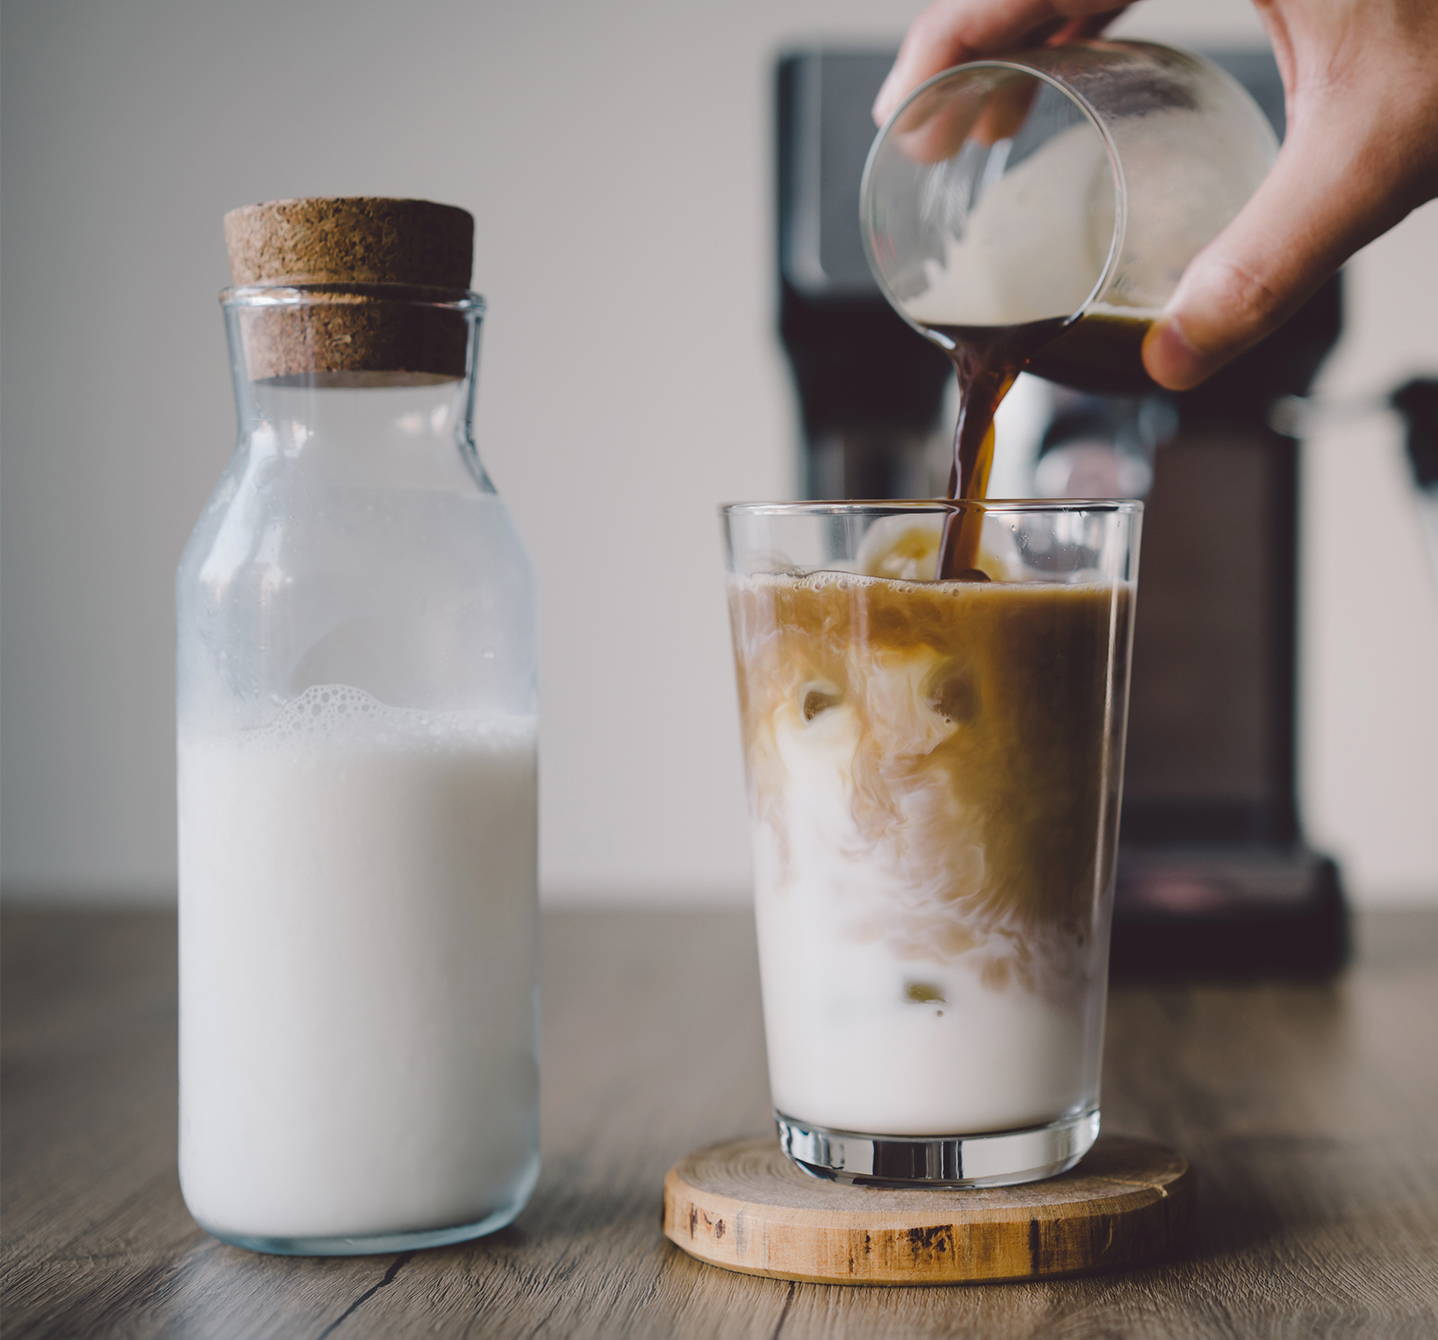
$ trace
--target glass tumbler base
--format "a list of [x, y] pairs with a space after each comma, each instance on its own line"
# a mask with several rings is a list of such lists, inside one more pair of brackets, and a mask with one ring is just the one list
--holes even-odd
[[781, 1148], [802, 1170], [818, 1178], [856, 1184], [950, 1188], [1002, 1187], [1055, 1177], [1073, 1167], [1093, 1145], [1099, 1133], [1100, 1113], [1097, 1107], [1040, 1127], [962, 1136], [906, 1136], [870, 1135], [815, 1126], [775, 1113]]

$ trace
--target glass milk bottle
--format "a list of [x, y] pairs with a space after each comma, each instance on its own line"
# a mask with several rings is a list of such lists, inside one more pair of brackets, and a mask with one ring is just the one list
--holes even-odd
[[281, 201], [233, 211], [225, 221], [235, 287], [223, 294], [240, 421], [238, 448], [190, 540], [178, 573], [178, 807], [180, 903], [180, 1174], [185, 1201], [198, 1223], [223, 1240], [261, 1251], [317, 1255], [389, 1251], [467, 1239], [503, 1227], [522, 1209], [537, 1176], [535, 602], [530, 567], [508, 513], [480, 464], [470, 432], [481, 299], [469, 291], [473, 219], [464, 211], [428, 202], [358, 198]]

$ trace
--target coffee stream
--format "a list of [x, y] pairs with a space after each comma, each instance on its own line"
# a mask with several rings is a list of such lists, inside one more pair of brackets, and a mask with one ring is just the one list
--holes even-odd
[[[1150, 385], [1142, 371], [1140, 350], [1149, 320], [1095, 312], [1072, 322], [1060, 317], [1008, 326], [964, 326], [926, 323], [926, 328], [945, 339], [958, 377], [960, 400], [948, 494], [953, 500], [983, 500], [987, 495], [995, 444], [994, 415], [1019, 373], [1025, 370], [1057, 382], [1094, 392], [1135, 393]], [[978, 565], [983, 513], [979, 510], [952, 512], [945, 522], [937, 575], [942, 580], [987, 581], [989, 576]]]
[[[1019, 373], [1030, 366], [1039, 349], [1058, 334], [1065, 322], [1060, 318], [1005, 327], [934, 325], [928, 328], [950, 342], [949, 353], [957, 372], [960, 400], [948, 494], [952, 499], [980, 500], [987, 496], [995, 443], [993, 422], [996, 411]], [[938, 578], [952, 580], [987, 580], [989, 576], [977, 566], [983, 518], [981, 510], [959, 510], [947, 516], [940, 549]]]

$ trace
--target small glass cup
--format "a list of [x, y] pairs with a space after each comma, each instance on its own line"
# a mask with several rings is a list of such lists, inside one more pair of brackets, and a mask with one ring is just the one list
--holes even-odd
[[944, 328], [1004, 327], [1029, 323], [1107, 318], [1096, 339], [1052, 341], [1033, 363], [1033, 371], [1093, 389], [1119, 388], [1138, 374], [1141, 337], [1165, 305], [1190, 261], [1241, 209], [1268, 171], [1276, 151], [1275, 135], [1259, 106], [1235, 79], [1203, 57], [1151, 43], [1094, 40], [968, 63], [934, 76], [911, 95], [879, 133], [870, 152], [861, 189], [861, 227], [871, 266], [885, 296], [907, 322], [946, 349], [955, 343]]
[[[1050, 1177], [1074, 1165], [1096, 1140], [1110, 915], [1141, 504], [1130, 501], [734, 504], [725, 508], [730, 607], [753, 829], [757, 923], [772, 1096], [783, 1150], [809, 1173], [845, 1181], [993, 1187]], [[955, 512], [977, 513], [986, 581], [932, 581], [942, 529]]]

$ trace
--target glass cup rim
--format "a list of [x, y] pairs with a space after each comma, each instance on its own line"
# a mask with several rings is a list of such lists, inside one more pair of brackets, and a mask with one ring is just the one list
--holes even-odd
[[[1115, 276], [1126, 237], [1129, 191], [1118, 145], [1101, 112], [1084, 93], [1043, 66], [1044, 47], [1003, 56], [979, 58], [940, 70], [913, 90], [877, 131], [865, 159], [859, 190], [861, 242], [870, 271], [889, 305], [912, 328], [933, 343], [932, 333], [910, 318], [891, 288], [874, 246], [872, 181], [879, 155], [884, 151], [899, 120], [919, 99], [941, 84], [968, 72], [983, 69], [1004, 69], [1030, 77], [1053, 88], [1076, 107], [1102, 142], [1114, 190], [1114, 222], [1104, 263], [1088, 295], [1077, 309], [1065, 318], [1070, 325], [1093, 307]], [[1093, 46], [1092, 41], [1076, 41], [1069, 46]]]
[[1145, 504], [1137, 499], [1035, 499], [829, 500], [816, 500], [777, 502], [748, 501], [721, 503], [718, 510], [725, 517], [758, 516], [804, 516], [924, 513], [948, 513], [977, 510], [1000, 515], [1019, 514], [1110, 513], [1124, 515], [1140, 515]]

